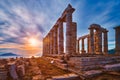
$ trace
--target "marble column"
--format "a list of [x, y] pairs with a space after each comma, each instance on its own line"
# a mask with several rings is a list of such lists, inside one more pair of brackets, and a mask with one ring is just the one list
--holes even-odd
[[50, 55], [50, 34], [48, 34], [48, 51]]
[[53, 32], [51, 30], [50, 35], [50, 55], [54, 54], [53, 53]]
[[116, 54], [120, 54], [120, 26], [118, 26], [114, 28], [115, 30], [115, 46]]
[[96, 54], [102, 54], [102, 33], [101, 29], [98, 29], [96, 32], [97, 39], [96, 44]]
[[93, 54], [94, 54], [94, 29], [90, 28], [89, 27], [90, 33], [90, 53]]
[[87, 53], [90, 53], [90, 40], [88, 35], [87, 38]]
[[72, 22], [71, 32], [72, 34], [71, 39], [72, 37], [71, 44], [72, 50], [72, 54], [75, 55], [76, 53], [76, 46], [77, 34], [77, 24], [74, 22]]
[[64, 14], [65, 12], [65, 16], [66, 26], [66, 53], [71, 55], [73, 53], [72, 50], [73, 52], [72, 47], [72, 42], [71, 44], [72, 40], [72, 34], [71, 30], [73, 30], [70, 28], [74, 27], [72, 25], [72, 14], [75, 10], [76, 9], [72, 8], [73, 7], [69, 4], [67, 8], [66, 7]]
[[104, 54], [108, 53], [108, 33], [107, 35], [108, 31], [106, 31], [108, 30], [104, 31]]
[[80, 47], [79, 40], [77, 40], [77, 51], [78, 55], [80, 53], [79, 50], [80, 52]]
[[46, 45], [47, 47], [46, 43], [47, 45], [46, 38], [45, 36], [44, 41], [44, 50], [45, 56], [47, 54], [46, 49]]
[[84, 44], [84, 38], [82, 38], [82, 54], [85, 53]]
[[48, 40], [46, 35], [46, 51], [47, 49], [46, 53], [48, 54]]
[[54, 45], [54, 49], [53, 53], [56, 54], [58, 54], [58, 44], [57, 40], [58, 41], [57, 37], [58, 33], [58, 29], [57, 26], [55, 26], [53, 32], [54, 30], [54, 37], [53, 35], [54, 39], [53, 37], [54, 41], [53, 43]]
[[45, 54], [45, 39], [43, 37], [43, 57]]
[[72, 40], [72, 34], [71, 30], [72, 24], [72, 13], [70, 12], [69, 11], [66, 15], [66, 53], [68, 54], [72, 54], [72, 42], [71, 44]]
[[95, 55], [98, 47], [97, 42], [97, 31], [95, 31], [94, 34], [94, 51]]
[[64, 40], [63, 27], [63, 22], [59, 22], [58, 33], [58, 54], [63, 54], [64, 52]]

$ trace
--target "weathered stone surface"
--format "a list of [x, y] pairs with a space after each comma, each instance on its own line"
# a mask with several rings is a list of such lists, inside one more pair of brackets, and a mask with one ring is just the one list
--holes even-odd
[[116, 64], [106, 65], [104, 67], [106, 71], [119, 71], [120, 69], [120, 63]]
[[97, 56], [93, 57], [71, 57], [69, 61], [68, 60], [68, 65], [71, 67], [77, 68], [77, 69], [82, 71], [87, 70], [89, 70], [94, 69], [92, 70], [97, 69], [105, 68], [103, 66], [107, 64], [115, 63], [116, 62], [120, 62], [119, 59], [120, 61], [120, 55], [119, 57], [115, 56], [112, 57], [108, 56], [100, 56], [96, 57]]
[[108, 31], [106, 29], [104, 32], [104, 54], [107, 54], [108, 52], [108, 33], [107, 35]]
[[120, 54], [120, 26], [114, 28], [115, 30], [115, 46], [116, 54]]
[[63, 54], [64, 52], [64, 40], [63, 27], [63, 22], [61, 22], [59, 23], [58, 32], [58, 54]]
[[[57, 21], [50, 31], [43, 40], [43, 47], [44, 47], [43, 51], [43, 55], [47, 55], [52, 56], [58, 54], [63, 54], [64, 52], [64, 48], [65, 47], [66, 51], [65, 49], [66, 52], [65, 53], [69, 55], [76, 54], [76, 42], [77, 38], [76, 40], [77, 36], [77, 24], [74, 22], [72, 22], [72, 14], [75, 10], [76, 9], [72, 8], [73, 7], [69, 4], [67, 8], [66, 8], [62, 14], [62, 15]], [[66, 42], [65, 41], [64, 38], [63, 29], [64, 31], [63, 26], [63, 22], [66, 22]], [[64, 46], [64, 42], [65, 42], [66, 43], [65, 46]]]
[[[90, 53], [92, 53], [92, 54], [94, 53], [94, 54], [102, 54], [105, 53], [106, 54], [108, 52], [108, 38], [107, 38], [108, 36], [107, 36], [107, 33], [108, 31], [104, 28], [101, 27], [100, 25], [97, 24], [92, 24], [92, 25], [90, 25], [89, 30], [90, 30], [90, 34], [89, 34], [90, 36], [89, 37], [90, 37], [90, 41], [89, 41], [90, 43], [89, 43], [90, 44], [90, 49], [89, 50]], [[102, 43], [103, 43], [104, 46], [104, 49], [103, 50]], [[101, 34], [104, 33], [104, 35]], [[104, 40], [102, 38], [104, 38]], [[103, 51], [104, 50], [104, 51]]]

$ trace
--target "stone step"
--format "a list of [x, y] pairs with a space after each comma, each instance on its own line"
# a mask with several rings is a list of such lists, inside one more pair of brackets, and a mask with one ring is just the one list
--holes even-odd
[[92, 70], [88, 71], [85, 71], [82, 76], [86, 77], [84, 78], [93, 77], [99, 75], [104, 72], [100, 71], [102, 70]]
[[52, 80], [80, 80], [79, 76], [75, 74], [71, 73], [73, 74], [68, 74], [60, 76], [54, 76], [53, 75]]
[[116, 71], [120, 70], [120, 63], [116, 64], [113, 64], [105, 65], [104, 68], [106, 71], [114, 71], [118, 70]]

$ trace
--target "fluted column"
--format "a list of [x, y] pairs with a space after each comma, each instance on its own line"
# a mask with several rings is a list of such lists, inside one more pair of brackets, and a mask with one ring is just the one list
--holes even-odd
[[71, 43], [72, 50], [72, 54], [75, 55], [76, 53], [76, 46], [77, 34], [77, 24], [74, 22], [72, 22], [71, 32], [72, 34], [71, 36], [72, 40], [71, 41], [72, 45]]
[[104, 54], [108, 53], [108, 34], [107, 36], [108, 31], [106, 31], [108, 30], [104, 31]]
[[77, 40], [77, 53], [79, 54], [80, 47], [79, 42], [79, 40]]
[[85, 53], [84, 44], [84, 38], [82, 38], [82, 53]]
[[58, 33], [58, 54], [63, 54], [64, 52], [64, 40], [63, 42], [64, 38], [63, 35], [64, 37], [63, 30], [63, 22], [59, 22]]
[[98, 39], [97, 35], [98, 37], [97, 32], [96, 30], [94, 33], [94, 51], [95, 55], [98, 48], [98, 46], [97, 43], [98, 45], [97, 40]]
[[54, 47], [54, 51], [53, 52], [54, 54], [58, 54], [58, 45], [57, 40], [58, 42], [57, 36], [58, 32], [57, 28], [58, 30], [57, 26], [53, 28], [55, 29], [53, 30], [54, 32], [54, 37], [53, 35], [54, 39], [54, 43], [53, 41]]
[[50, 53], [52, 56], [53, 52], [53, 32], [51, 30], [50, 35]]
[[115, 46], [116, 54], [120, 54], [120, 26], [118, 26], [114, 28], [115, 30]]
[[46, 36], [46, 46], [47, 54], [49, 54], [48, 49], [48, 36]]
[[87, 53], [89, 53], [90, 49], [89, 51], [90, 47], [89, 49], [90, 45], [90, 40], [88, 35], [87, 40]]
[[72, 23], [72, 13], [70, 12], [69, 11], [66, 15], [66, 53], [68, 54], [72, 54], [72, 43], [71, 45], [72, 35], [71, 37], [72, 33], [71, 31]]
[[45, 54], [45, 39], [43, 37], [43, 57]]
[[97, 46], [96, 49], [96, 54], [102, 54], [102, 32], [100, 28], [99, 30], [97, 30], [96, 34], [97, 38], [96, 45]]
[[50, 34], [48, 34], [48, 49], [50, 55]]
[[94, 54], [94, 30], [91, 28], [89, 28], [90, 32], [90, 53]]

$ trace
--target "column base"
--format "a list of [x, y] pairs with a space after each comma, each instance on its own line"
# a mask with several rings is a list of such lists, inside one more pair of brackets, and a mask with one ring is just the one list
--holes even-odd
[[84, 50], [82, 50], [81, 53], [86, 53], [86, 51]]

